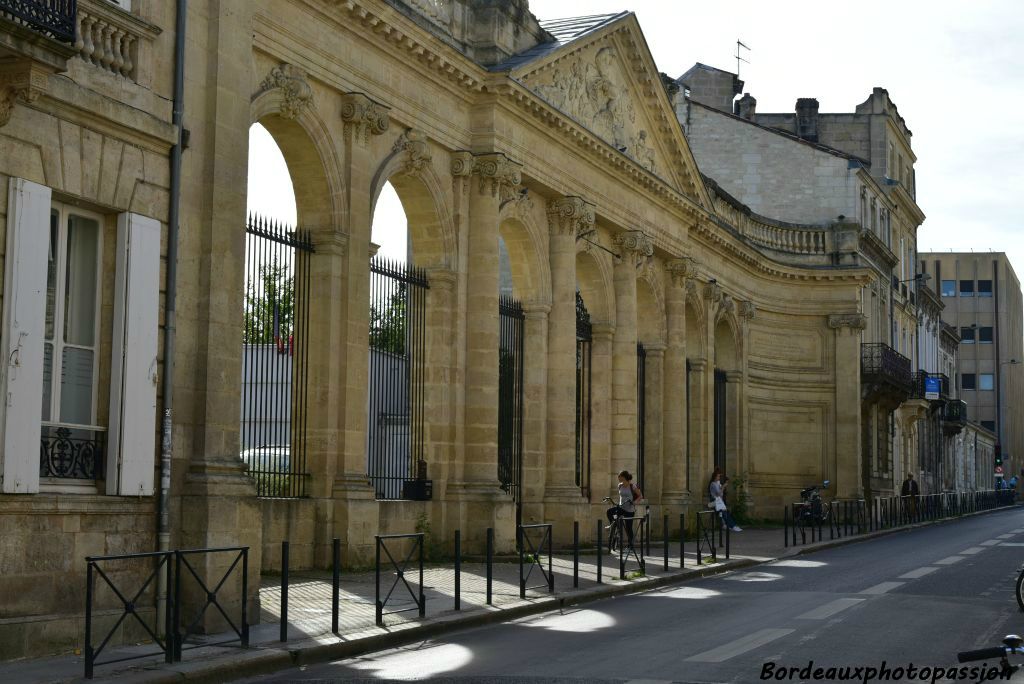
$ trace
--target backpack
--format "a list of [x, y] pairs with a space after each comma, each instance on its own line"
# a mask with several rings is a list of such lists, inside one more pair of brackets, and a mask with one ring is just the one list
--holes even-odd
[[633, 496], [633, 502], [635, 503], [640, 500], [643, 499], [643, 495], [638, 486], [630, 482], [630, 489]]

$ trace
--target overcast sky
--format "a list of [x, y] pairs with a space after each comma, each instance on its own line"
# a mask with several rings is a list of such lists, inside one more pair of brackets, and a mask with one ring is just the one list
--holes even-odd
[[[817, 97], [822, 112], [850, 112], [878, 86], [885, 86], [913, 134], [919, 203], [927, 217], [919, 233], [919, 250], [1008, 251], [1019, 277], [1024, 277], [1024, 241], [1018, 229], [1024, 173], [1021, 169], [1024, 150], [1024, 61], [1020, 49], [1024, 26], [1024, 3], [1007, 0], [956, 2], [893, 0], [861, 0], [855, 3], [774, 3], [726, 0], [699, 3], [660, 0], [533, 0], [530, 7], [540, 20], [630, 10], [636, 13], [659, 70], [678, 77], [696, 61], [734, 71], [737, 38], [752, 48], [740, 70], [747, 90], [757, 99], [759, 112], [791, 112], [797, 97]], [[256, 138], [250, 172], [251, 207], [279, 215], [290, 209], [275, 172], [272, 146]], [[395, 224], [401, 215], [394, 198], [384, 198], [379, 208], [385, 223]], [[393, 255], [401, 254], [404, 248], [395, 244], [386, 250]]]

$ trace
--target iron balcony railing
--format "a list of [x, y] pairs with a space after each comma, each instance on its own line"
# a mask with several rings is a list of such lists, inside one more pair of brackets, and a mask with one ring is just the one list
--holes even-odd
[[64, 43], [73, 43], [75, 39], [75, 24], [77, 9], [77, 0], [0, 0], [0, 16], [11, 20]]
[[947, 399], [949, 394], [949, 377], [943, 374], [930, 373], [920, 370], [912, 374], [912, 387], [910, 398], [915, 399], [927, 399], [928, 378], [939, 380], [939, 400]]
[[40, 476], [45, 477], [93, 480], [104, 478], [104, 471], [106, 429], [102, 427], [58, 424], [43, 422], [41, 432], [40, 457]]
[[910, 394], [912, 387], [912, 380], [911, 361], [884, 343], [862, 343], [861, 368], [862, 374], [867, 381], [888, 385], [906, 394]]
[[943, 413], [943, 421], [950, 423], [955, 423], [962, 426], [967, 424], [967, 404], [962, 400], [953, 400], [946, 403]]

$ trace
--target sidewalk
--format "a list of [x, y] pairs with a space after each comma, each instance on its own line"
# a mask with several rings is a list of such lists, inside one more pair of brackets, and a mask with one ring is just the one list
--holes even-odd
[[[748, 529], [732, 535], [731, 560], [724, 560], [724, 548], [720, 549], [717, 563], [696, 567], [696, 541], [686, 541], [685, 567], [679, 568], [679, 542], [670, 543], [668, 573], [663, 568], [663, 545], [652, 542], [644, 576], [630, 576], [639, 569], [635, 560], [626, 566], [626, 580], [618, 580], [618, 555], [603, 554], [603, 584], [597, 584], [597, 557], [593, 550], [580, 554], [579, 589], [572, 588], [572, 554], [556, 551], [552, 561], [556, 593], [548, 595], [546, 588], [528, 590], [526, 600], [519, 597], [519, 563], [494, 562], [492, 606], [485, 605], [485, 564], [463, 563], [461, 581], [461, 611], [454, 611], [454, 570], [452, 566], [424, 568], [425, 617], [420, 619], [415, 611], [385, 616], [385, 627], [375, 626], [375, 574], [371, 572], [344, 573], [341, 578], [339, 636], [331, 633], [331, 576], [329, 572], [292, 572], [289, 587], [289, 642], [279, 642], [280, 576], [264, 576], [260, 592], [262, 609], [259, 624], [250, 628], [250, 650], [228, 645], [200, 647], [186, 652], [182, 663], [165, 664], [161, 654], [138, 660], [96, 666], [94, 681], [157, 682], [203, 681], [220, 682], [226, 678], [263, 674], [298, 664], [345, 658], [431, 637], [456, 629], [474, 627], [623, 594], [634, 593], [843, 544], [869, 539], [920, 525], [830, 540], [826, 529], [824, 542], [785, 548], [782, 529]], [[0, 680], [16, 682], [83, 682], [84, 657], [69, 655], [0, 664]], [[108, 649], [100, 655], [103, 662], [153, 651], [151, 644]], [[385, 611], [415, 607], [414, 601], [400, 581]], [[382, 572], [382, 596], [386, 594], [396, 574]], [[544, 580], [535, 566], [527, 586], [543, 585]], [[410, 584], [415, 588], [419, 569], [407, 573]], [[224, 639], [212, 636], [210, 642]]]

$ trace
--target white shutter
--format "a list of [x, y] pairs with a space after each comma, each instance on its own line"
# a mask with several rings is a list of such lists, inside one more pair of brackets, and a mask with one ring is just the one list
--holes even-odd
[[118, 217], [111, 379], [111, 402], [108, 441], [107, 494], [134, 495], [152, 495], [154, 487], [159, 290], [161, 223], [151, 218], [125, 213]]
[[0, 404], [2, 483], [2, 493], [31, 493], [39, 491], [39, 464], [41, 425], [44, 327], [51, 204], [51, 191], [48, 187], [13, 177], [9, 184], [6, 254], [4, 260], [3, 333], [0, 345], [2, 400]]

